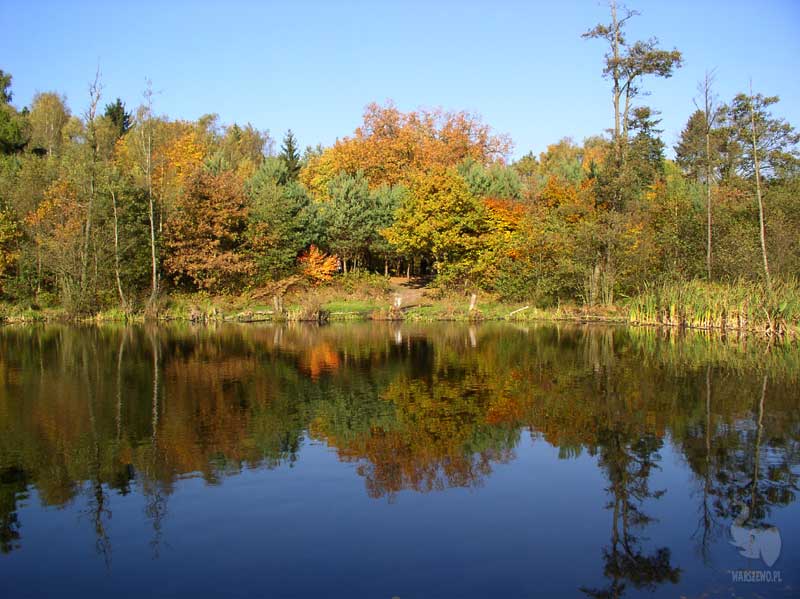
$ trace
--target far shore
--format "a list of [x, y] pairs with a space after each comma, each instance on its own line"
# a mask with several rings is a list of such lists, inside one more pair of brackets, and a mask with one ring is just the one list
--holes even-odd
[[26, 325], [38, 323], [108, 323], [181, 322], [198, 324], [221, 323], [302, 322], [311, 323], [383, 321], [423, 323], [442, 322], [569, 322], [579, 324], [599, 324], [688, 329], [740, 336], [760, 337], [770, 341], [795, 344], [800, 340], [800, 328], [794, 325], [784, 326], [777, 335], [771, 330], [769, 322], [727, 318], [699, 325], [689, 322], [680, 315], [664, 313], [655, 318], [634, 318], [629, 306], [621, 305], [592, 307], [569, 305], [541, 308], [522, 302], [513, 303], [467, 297], [433, 299], [421, 296], [416, 304], [397, 306], [393, 296], [372, 298], [352, 297], [320, 298], [308, 297], [281, 305], [280, 309], [246, 297], [218, 296], [211, 297], [204, 294], [189, 294], [166, 299], [156, 318], [146, 317], [143, 311], [130, 312], [114, 309], [91, 315], [71, 315], [59, 307], [37, 309], [6, 305], [0, 316], [0, 323], [8, 325]]

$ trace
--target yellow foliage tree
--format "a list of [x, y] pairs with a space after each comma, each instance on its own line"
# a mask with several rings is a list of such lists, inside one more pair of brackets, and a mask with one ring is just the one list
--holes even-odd
[[21, 233], [17, 224], [8, 212], [0, 207], [0, 294], [2, 291], [2, 278], [5, 274], [14, 264], [18, 256], [18, 242], [21, 236]]

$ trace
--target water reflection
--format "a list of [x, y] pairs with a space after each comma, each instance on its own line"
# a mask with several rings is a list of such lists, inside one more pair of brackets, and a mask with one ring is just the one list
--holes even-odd
[[0, 331], [0, 552], [9, 553], [25, 548], [25, 525], [19, 510], [34, 489], [44, 506], [64, 506], [81, 499], [97, 552], [111, 568], [113, 537], [108, 531], [116, 496], [141, 495], [150, 529], [150, 552], [157, 558], [166, 542], [164, 525], [176, 485], [186, 476], [199, 476], [213, 486], [248, 469], [270, 469], [298, 462], [307, 443], [324, 442], [344, 464], [354, 464], [369, 497], [392, 502], [404, 491], [423, 493], [489, 485], [494, 469], [512, 462], [524, 434], [558, 448], [561, 459], [591, 455], [605, 480], [609, 540], [597, 550], [604, 584], [572, 585], [590, 597], [621, 597], [629, 590], [644, 592], [681, 582], [682, 571], [670, 548], [648, 538], [656, 509], [669, 490], [653, 482], [666, 443], [680, 455], [695, 482], [697, 553], [711, 566], [716, 542], [729, 536], [745, 555], [774, 562], [776, 530], [768, 522], [774, 509], [793, 503], [797, 489], [798, 431], [797, 381], [800, 363], [797, 351], [757, 346], [647, 330], [561, 327], [518, 328], [500, 325], [423, 327], [373, 324], [323, 327], [244, 326], [147, 328], [71, 327], [6, 328]]

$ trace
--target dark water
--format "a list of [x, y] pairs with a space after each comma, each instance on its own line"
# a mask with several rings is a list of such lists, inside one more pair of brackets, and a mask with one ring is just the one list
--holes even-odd
[[[800, 464], [800, 352], [640, 329], [442, 325], [425, 327], [368, 324], [324, 327], [224, 326], [220, 328], [0, 328], [0, 597], [216, 596], [235, 597], [710, 597], [800, 595], [800, 508], [797, 499]], [[735, 577], [772, 577], [771, 582], [738, 582]]]

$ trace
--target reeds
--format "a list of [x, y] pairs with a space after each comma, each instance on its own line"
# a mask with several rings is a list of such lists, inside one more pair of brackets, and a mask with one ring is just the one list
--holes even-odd
[[748, 331], [759, 331], [771, 336], [796, 336], [800, 325], [800, 283], [795, 278], [776, 282], [770, 291], [761, 283], [742, 281], [730, 283], [713, 283], [697, 280], [646, 287], [627, 303], [629, 321], [636, 324], [652, 324], [743, 332]]

